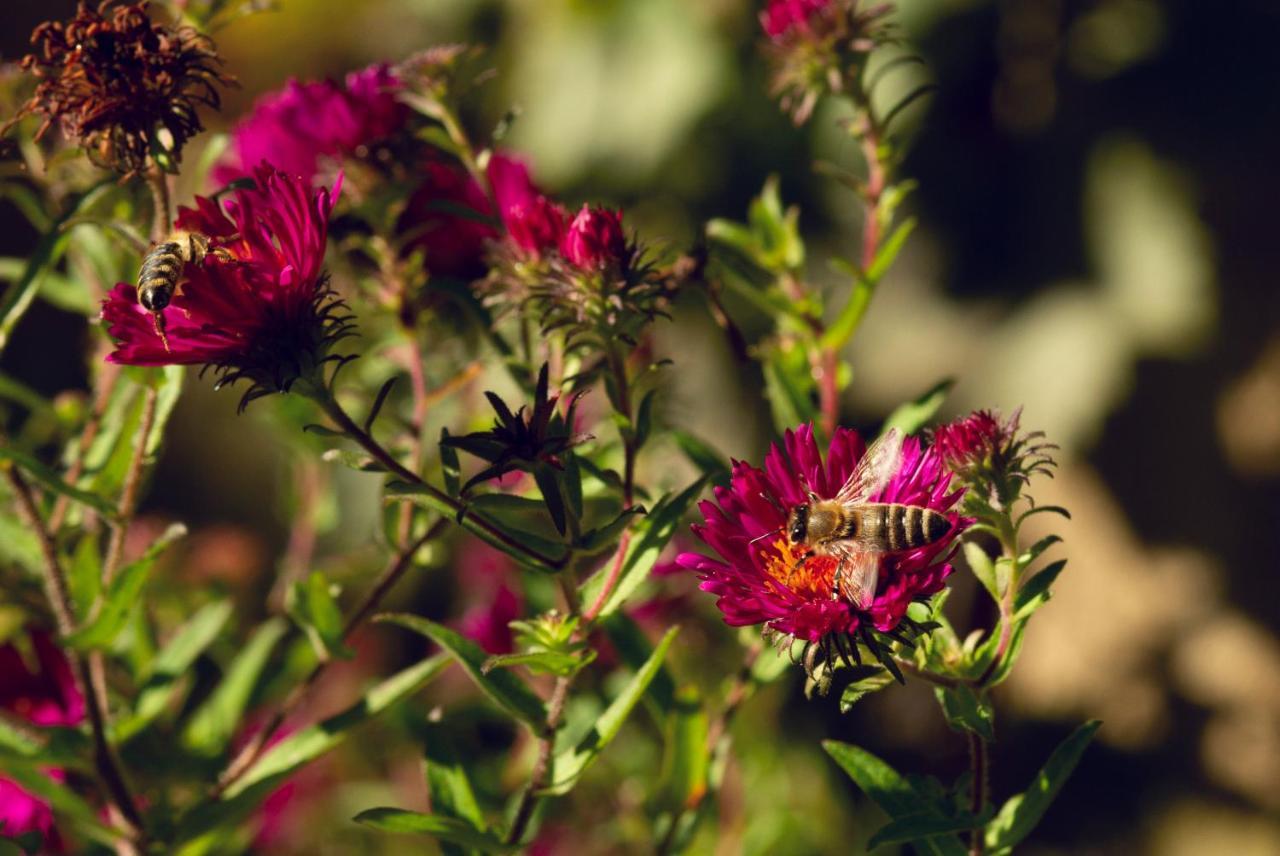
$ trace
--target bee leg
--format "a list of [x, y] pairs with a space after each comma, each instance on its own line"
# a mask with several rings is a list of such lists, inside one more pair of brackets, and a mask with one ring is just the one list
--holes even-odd
[[171, 353], [171, 349], [168, 342], [165, 329], [165, 320], [162, 312], [156, 312], [152, 314], [155, 330], [161, 341], [167, 353]]

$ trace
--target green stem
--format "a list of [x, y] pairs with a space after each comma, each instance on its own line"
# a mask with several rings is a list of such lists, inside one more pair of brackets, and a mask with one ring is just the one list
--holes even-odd
[[[324, 384], [300, 384], [295, 389], [315, 401], [347, 437], [356, 442], [380, 464], [399, 479], [415, 486], [439, 504], [448, 508], [457, 519], [467, 510], [464, 504], [428, 483], [420, 476], [406, 468], [348, 415]], [[511, 550], [523, 554], [537, 563], [553, 569], [559, 569], [565, 566], [566, 557], [551, 558], [517, 540], [485, 518], [473, 512], [467, 512], [468, 518], [487, 535]]]
[[[972, 775], [971, 789], [970, 812], [974, 817], [979, 817], [985, 809], [990, 776], [988, 746], [984, 738], [973, 732], [968, 732], [971, 771]], [[984, 829], [980, 826], [975, 826], [970, 835], [969, 856], [981, 856], [984, 852]]]

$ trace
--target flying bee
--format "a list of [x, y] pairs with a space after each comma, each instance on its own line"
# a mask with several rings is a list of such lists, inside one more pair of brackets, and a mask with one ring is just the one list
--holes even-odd
[[881, 558], [933, 544], [951, 531], [951, 523], [944, 515], [924, 506], [866, 501], [868, 497], [881, 491], [901, 467], [903, 436], [894, 428], [880, 437], [865, 453], [844, 485], [833, 499], [822, 499], [810, 490], [808, 503], [791, 508], [787, 516], [787, 533], [792, 543], [809, 547], [808, 556], [827, 555], [838, 561], [832, 598], [842, 597], [860, 609], [869, 606], [876, 592]]
[[138, 276], [136, 288], [139, 303], [153, 314], [156, 329], [167, 351], [169, 347], [165, 333], [165, 322], [163, 311], [171, 302], [179, 287], [187, 264], [200, 264], [210, 253], [230, 261], [233, 257], [225, 248], [211, 248], [211, 238], [201, 233], [178, 230], [152, 248], [143, 259]]

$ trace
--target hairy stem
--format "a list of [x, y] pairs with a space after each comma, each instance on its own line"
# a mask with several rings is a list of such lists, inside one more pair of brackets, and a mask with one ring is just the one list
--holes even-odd
[[167, 179], [163, 171], [158, 168], [153, 168], [146, 173], [146, 180], [153, 199], [153, 216], [151, 230], [151, 239], [154, 244], [160, 244], [170, 233], [171, 219], [170, 198]]
[[[990, 771], [987, 741], [975, 732], [968, 732], [970, 761], [972, 777], [971, 788], [970, 813], [976, 817], [981, 815], [986, 805]], [[984, 849], [984, 831], [980, 825], [971, 830], [969, 852], [970, 856], [982, 856]]]
[[[215, 799], [248, 772], [261, 756], [272, 738], [287, 719], [307, 697], [311, 689], [323, 675], [332, 661], [327, 658], [318, 663], [301, 683], [293, 689], [254, 738], [240, 750], [220, 776], [212, 792]], [[345, 622], [343, 630], [343, 641], [350, 642], [356, 633], [379, 607], [385, 597], [412, 565], [413, 556], [426, 544], [438, 536], [447, 525], [443, 518], [438, 520], [420, 536], [401, 550], [378, 578]]]
[[[93, 740], [95, 768], [106, 790], [109, 804], [120, 816], [126, 837], [134, 840], [143, 836], [143, 828], [141, 816], [122, 769], [106, 737], [107, 718], [98, 697], [92, 690], [92, 677], [87, 662], [72, 648], [63, 651], [69, 660], [85, 705]], [[16, 467], [9, 465], [4, 468], [8, 482], [17, 500], [19, 514], [25, 524], [37, 535], [43, 559], [43, 583], [59, 634], [64, 637], [71, 634], [76, 628], [75, 614], [65, 572], [60, 563], [52, 536], [41, 517], [32, 492]]]
[[[97, 434], [104, 414], [121, 373], [121, 367], [116, 364], [103, 362], [98, 379], [97, 391], [90, 415], [82, 430], [76, 446], [74, 458], [64, 478], [67, 483], [73, 485], [77, 482], [83, 472], [86, 456]], [[61, 528], [70, 505], [70, 497], [61, 493], [56, 499], [49, 520], [49, 531], [56, 533]]]

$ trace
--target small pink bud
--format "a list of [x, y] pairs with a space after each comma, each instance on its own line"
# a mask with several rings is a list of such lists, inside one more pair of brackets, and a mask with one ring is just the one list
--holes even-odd
[[570, 224], [561, 242], [561, 254], [574, 265], [587, 269], [599, 269], [615, 262], [621, 262], [627, 254], [627, 241], [623, 230], [621, 211], [602, 208], [595, 208], [585, 205]]

